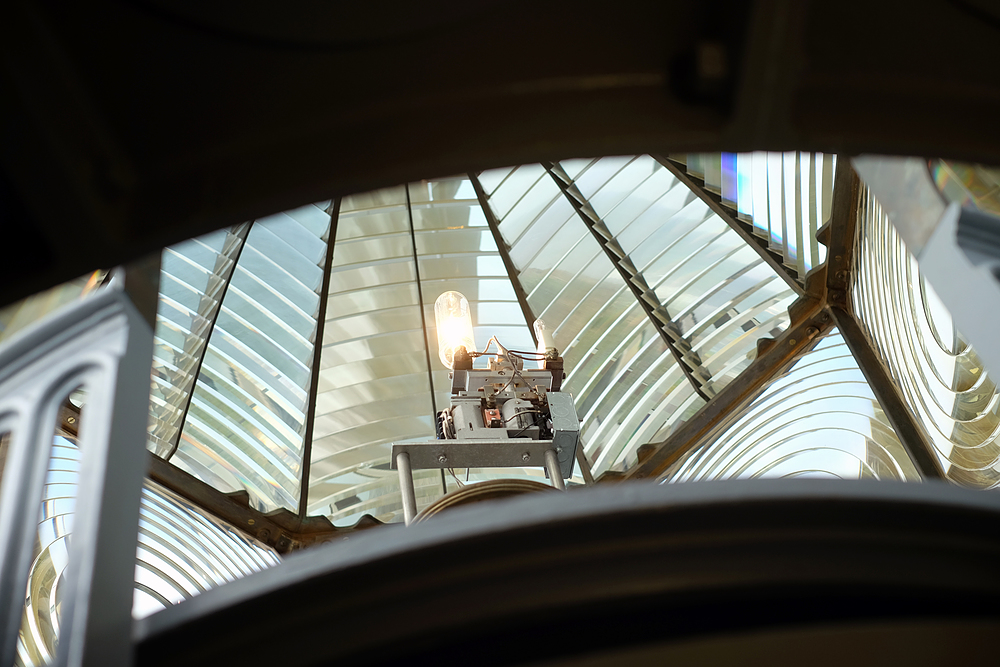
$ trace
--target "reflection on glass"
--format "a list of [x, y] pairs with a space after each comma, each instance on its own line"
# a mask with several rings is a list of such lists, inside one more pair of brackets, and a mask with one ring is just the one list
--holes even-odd
[[[833, 175], [837, 157], [831, 154], [796, 152], [735, 153], [672, 155], [671, 159], [685, 165], [688, 173], [704, 180], [706, 189], [720, 195], [724, 203], [735, 211], [737, 218], [751, 223], [753, 233], [766, 240], [771, 250], [780, 255], [784, 264], [792, 269], [801, 283], [807, 273], [825, 260], [825, 248], [816, 240], [816, 230], [829, 220], [832, 202]], [[716, 162], [720, 165], [716, 182]]]
[[879, 204], [865, 188], [859, 213], [856, 255], [859, 264], [852, 292], [854, 307], [862, 323], [942, 464], [948, 478], [963, 485], [978, 488], [993, 488], [1000, 485], [1000, 415], [1000, 393], [975, 351], [956, 330], [947, 309], [920, 274], [916, 261], [909, 253]]
[[869, 478], [917, 481], [919, 476], [840, 334], [835, 330], [764, 391], [734, 423], [710, 442], [690, 453], [664, 478], [669, 482], [746, 478], [809, 477], [851, 479]]
[[1000, 215], [1000, 169], [973, 164], [942, 160], [931, 160], [930, 167], [932, 176], [937, 186], [949, 201], [956, 202], [963, 206], [974, 206], [993, 215]]

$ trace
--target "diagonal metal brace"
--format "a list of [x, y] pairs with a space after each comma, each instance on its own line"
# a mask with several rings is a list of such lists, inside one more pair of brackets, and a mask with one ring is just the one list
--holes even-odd
[[833, 318], [826, 308], [825, 295], [808, 294], [795, 302], [789, 309], [792, 321], [788, 329], [776, 339], [765, 338], [758, 341], [757, 358], [732, 382], [721, 390], [688, 421], [682, 425], [667, 439], [659, 443], [653, 443], [639, 463], [623, 475], [603, 474], [598, 481], [615, 481], [659, 477], [689, 452], [709, 442], [739, 417], [743, 410], [769, 386], [771, 382], [789, 369], [796, 361], [813, 348], [833, 324]]

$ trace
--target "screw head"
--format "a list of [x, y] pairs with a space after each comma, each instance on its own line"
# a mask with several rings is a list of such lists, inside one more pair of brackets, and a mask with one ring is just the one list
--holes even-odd
[[530, 459], [530, 454], [526, 452], [524, 453], [523, 453], [521, 458], [523, 462], [528, 462]]
[[442, 454], [438, 456], [438, 462], [441, 463], [446, 463], [447, 461], [447, 456], [443, 454]]

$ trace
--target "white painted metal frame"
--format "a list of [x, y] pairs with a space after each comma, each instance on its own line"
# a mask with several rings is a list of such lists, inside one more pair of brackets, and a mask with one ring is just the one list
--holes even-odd
[[67, 589], [55, 666], [127, 665], [131, 663], [132, 599], [140, 497], [147, 455], [145, 448], [153, 335], [150, 327], [124, 292], [104, 290], [96, 296], [78, 302], [23, 331], [0, 348], [0, 432], [12, 433], [0, 496], [0, 665], [13, 664], [40, 505], [59, 406], [73, 389], [84, 386], [88, 397], [86, 414], [81, 425], [80, 446], [83, 453], [77, 509], [66, 577]]

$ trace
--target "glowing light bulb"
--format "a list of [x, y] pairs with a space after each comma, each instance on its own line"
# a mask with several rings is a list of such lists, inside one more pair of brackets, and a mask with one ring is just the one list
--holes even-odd
[[553, 358], [558, 357], [558, 352], [551, 334], [547, 329], [543, 320], [537, 319], [534, 323], [534, 329], [538, 343], [537, 352], [542, 355]]
[[449, 368], [454, 368], [454, 358], [458, 348], [463, 347], [470, 353], [476, 350], [475, 346], [471, 316], [471, 311], [469, 303], [465, 296], [455, 290], [442, 293], [436, 300], [434, 308], [439, 346], [439, 353], [442, 363]]

